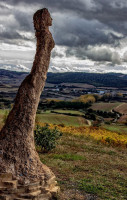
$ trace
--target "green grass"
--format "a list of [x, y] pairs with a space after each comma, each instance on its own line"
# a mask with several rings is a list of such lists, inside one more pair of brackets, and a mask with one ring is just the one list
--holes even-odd
[[76, 161], [81, 160], [85, 160], [87, 159], [83, 156], [76, 154], [57, 154], [53, 155], [54, 160], [55, 159], [58, 159], [66, 161]]
[[102, 194], [103, 191], [105, 191], [105, 189], [103, 185], [96, 183], [97, 184], [93, 184], [91, 179], [82, 179], [82, 180], [78, 182], [78, 185], [79, 189], [91, 194]]
[[50, 113], [44, 113], [42, 114], [37, 114], [38, 121], [43, 122], [41, 123], [57, 124], [63, 124], [67, 126], [75, 126], [75, 127], [79, 126], [83, 126], [87, 124], [87, 121], [82, 117], [76, 116], [78, 117], [74, 116], [70, 116], [62, 114]]
[[3, 115], [7, 112], [9, 112], [9, 109], [0, 109], [0, 115]]
[[56, 148], [51, 152], [47, 154], [40, 154], [41, 161], [52, 169], [56, 176], [62, 192], [65, 195], [61, 197], [61, 200], [67, 199], [66, 200], [72, 199], [79, 200], [84, 198], [84, 192], [93, 195], [97, 196], [97, 200], [126, 200], [127, 170], [127, 149], [119, 148], [108, 147], [97, 143], [89, 137], [84, 137], [76, 136], [68, 134], [63, 134]]
[[66, 110], [58, 109], [54, 109], [56, 110], [52, 110], [59, 113], [68, 113], [72, 114], [83, 115], [83, 113], [79, 111], [73, 110]]
[[47, 110], [45, 111], [41, 111], [42, 114], [47, 114], [51, 113], [51, 110]]
[[116, 132], [120, 134], [127, 134], [127, 126], [120, 124], [116, 124], [112, 125], [114, 124], [108, 125], [104, 124], [106, 125], [102, 125], [102, 127], [110, 131], [112, 131]]
[[4, 123], [4, 122], [6, 119], [9, 112], [9, 109], [0, 109], [0, 129], [1, 129]]
[[84, 114], [80, 111], [76, 110], [72, 110], [58, 109], [54, 109], [50, 110], [42, 111], [40, 109], [41, 114], [48, 114], [52, 112], [53, 111], [57, 112], [58, 114], [62, 114], [60, 113], [65, 114], [63, 113], [67, 114], [65, 113], [73, 114], [82, 115]]

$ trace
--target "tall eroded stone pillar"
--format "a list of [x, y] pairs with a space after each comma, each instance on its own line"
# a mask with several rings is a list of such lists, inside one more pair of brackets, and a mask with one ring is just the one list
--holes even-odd
[[[32, 183], [39, 182], [40, 190], [37, 194], [41, 195], [45, 191], [51, 194], [53, 190], [57, 192], [55, 177], [51, 170], [46, 166], [42, 164], [37, 153], [35, 149], [34, 138], [34, 133], [35, 118], [38, 105], [40, 98], [41, 93], [44, 87], [50, 60], [51, 51], [54, 47], [55, 44], [48, 27], [52, 25], [52, 19], [48, 11], [45, 7], [44, 9], [39, 10], [34, 14], [33, 18], [36, 38], [37, 38], [37, 44], [35, 58], [31, 72], [24, 80], [21, 84], [17, 93], [13, 109], [11, 110], [5, 124], [0, 133], [0, 182], [3, 186], [7, 186], [6, 182], [10, 181], [10, 184], [16, 188], [18, 184], [23, 184], [24, 188]], [[13, 184], [12, 181], [16, 181], [15, 187]], [[3, 176], [7, 178], [2, 179]], [[9, 179], [6, 177], [10, 177]], [[24, 192], [26, 193], [26, 189]]]

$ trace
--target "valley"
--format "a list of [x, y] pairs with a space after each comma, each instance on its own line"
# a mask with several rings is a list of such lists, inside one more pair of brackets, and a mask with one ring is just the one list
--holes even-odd
[[[94, 86], [94, 84], [82, 83], [56, 83], [51, 83], [51, 81], [46, 83], [44, 91], [41, 96], [40, 104], [39, 104], [36, 117], [36, 125], [43, 127], [48, 124], [51, 130], [55, 128], [62, 132], [62, 136], [55, 149], [46, 154], [41, 152], [38, 146], [36, 146], [38, 152], [41, 160], [43, 163], [50, 167], [57, 177], [58, 182], [62, 192], [59, 198], [61, 200], [76, 199], [81, 200], [85, 199], [102, 200], [122, 200], [126, 199], [127, 167], [126, 163], [127, 155], [127, 110], [126, 87], [122, 88]], [[28, 73], [24, 73], [3, 71], [1, 74], [0, 91], [0, 130], [4, 124], [8, 114], [13, 106], [15, 96], [21, 82]]]

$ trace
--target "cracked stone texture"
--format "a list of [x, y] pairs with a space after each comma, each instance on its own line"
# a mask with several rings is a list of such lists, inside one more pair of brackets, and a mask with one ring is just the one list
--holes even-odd
[[24, 80], [21, 84], [17, 93], [15, 100], [14, 106], [11, 111], [7, 119], [5, 124], [0, 133], [0, 173], [12, 173], [14, 179], [18, 180], [22, 184], [33, 182], [37, 180], [41, 180], [44, 185], [48, 184], [53, 179], [54, 175], [50, 169], [46, 165], [42, 164], [36, 151], [35, 148], [33, 131], [34, 131], [36, 113], [41, 93], [44, 87], [48, 69], [50, 58], [51, 51], [54, 47], [55, 44], [48, 27], [52, 25], [52, 19], [48, 11], [45, 7], [44, 9], [39, 10], [34, 14], [33, 18], [36, 38], [37, 38], [37, 44], [35, 58], [32, 69], [30, 73]]

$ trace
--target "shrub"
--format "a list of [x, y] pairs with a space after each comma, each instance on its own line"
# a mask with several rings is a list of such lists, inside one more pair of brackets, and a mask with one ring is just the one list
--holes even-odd
[[48, 152], [54, 148], [56, 147], [57, 141], [60, 137], [61, 135], [62, 137], [62, 134], [56, 127], [52, 129], [50, 129], [48, 124], [47, 124], [43, 127], [42, 127], [38, 125], [37, 124], [36, 128], [34, 132], [35, 140], [36, 145], [41, 147], [41, 151], [46, 153], [47, 152]]

